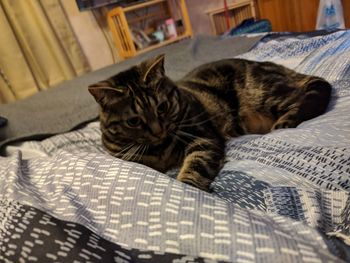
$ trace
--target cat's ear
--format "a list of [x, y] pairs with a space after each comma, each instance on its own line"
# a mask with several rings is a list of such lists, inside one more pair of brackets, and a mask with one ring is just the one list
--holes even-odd
[[93, 84], [88, 87], [88, 90], [98, 103], [102, 104], [103, 100], [108, 96], [120, 96], [126, 93], [127, 92], [126, 88], [122, 87], [115, 87], [108, 81], [100, 81], [100, 82]]
[[147, 60], [142, 63], [143, 71], [144, 72], [143, 76], [143, 80], [146, 84], [150, 82], [155, 81], [161, 78], [165, 75], [164, 64], [164, 58], [165, 56], [166, 55], [162, 54]]

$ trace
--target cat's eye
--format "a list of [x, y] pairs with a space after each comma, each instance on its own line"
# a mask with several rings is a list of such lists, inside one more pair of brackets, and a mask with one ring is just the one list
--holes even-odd
[[136, 127], [140, 125], [141, 123], [141, 118], [139, 117], [135, 117], [131, 118], [126, 121], [129, 126], [132, 127]]
[[161, 103], [160, 103], [157, 108], [157, 110], [158, 114], [162, 114], [166, 112], [168, 109], [168, 105], [166, 101], [165, 101]]

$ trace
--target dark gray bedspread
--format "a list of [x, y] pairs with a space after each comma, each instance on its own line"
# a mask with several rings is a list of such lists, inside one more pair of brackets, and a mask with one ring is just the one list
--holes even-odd
[[252, 37], [236, 37], [224, 40], [214, 37], [206, 37], [202, 36], [194, 39], [190, 39], [146, 53], [136, 57], [85, 75], [63, 83], [44, 92], [41, 92], [29, 98], [9, 104], [0, 105], [0, 116], [8, 118], [8, 125], [0, 129], [0, 149], [6, 144], [17, 140], [41, 138], [71, 130], [83, 123], [91, 120], [97, 117], [97, 105], [87, 90], [88, 85], [108, 77], [137, 63], [146, 58], [162, 53], [166, 54], [166, 60], [165, 65], [167, 73], [172, 79], [177, 79], [181, 77], [190, 70], [201, 64], [219, 59], [231, 57], [238, 55], [247, 51], [253, 47], [261, 38], [260, 36]]

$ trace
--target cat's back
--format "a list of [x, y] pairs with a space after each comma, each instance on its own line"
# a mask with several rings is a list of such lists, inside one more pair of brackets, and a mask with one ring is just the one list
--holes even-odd
[[225, 94], [233, 90], [238, 93], [245, 92], [250, 92], [257, 91], [262, 89], [266, 91], [272, 85], [288, 85], [298, 80], [304, 79], [305, 75], [300, 74], [290, 69], [272, 62], [263, 61], [263, 62], [234, 58], [224, 59], [204, 64], [194, 69], [186, 75], [178, 82], [179, 88], [183, 87], [190, 92], [194, 92], [199, 91], [207, 93], [217, 92]]
[[248, 60], [231, 58], [229, 59], [224, 59], [211, 62], [203, 64], [195, 68], [187, 74], [181, 79], [181, 82], [193, 82], [201, 80], [204, 81], [211, 81], [211, 80], [216, 82], [217, 78], [223, 80], [238, 77], [237, 75], [241, 75], [245, 73], [247, 69], [253, 62]]
[[184, 76], [180, 82], [191, 82], [206, 83], [207, 85], [216, 84], [222, 84], [236, 82], [242, 82], [248, 78], [258, 81], [266, 80], [266, 78], [279, 80], [283, 79], [286, 81], [290, 76], [294, 76], [295, 72], [281, 65], [276, 64], [272, 62], [263, 62], [234, 58], [228, 58], [204, 64], [197, 67]]

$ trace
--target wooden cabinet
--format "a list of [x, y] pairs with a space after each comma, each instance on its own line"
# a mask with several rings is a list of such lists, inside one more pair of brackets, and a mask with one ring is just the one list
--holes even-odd
[[342, 0], [344, 14], [345, 24], [346, 28], [350, 28], [350, 0]]
[[[319, 3], [319, 0], [256, 0], [256, 5], [258, 13], [259, 18], [264, 19], [269, 19], [272, 25], [273, 31], [289, 31], [300, 32], [311, 31], [315, 30], [316, 26], [317, 15]], [[346, 27], [350, 27], [350, 0], [342, 0], [343, 5], [344, 15]]]
[[[109, 27], [111, 31], [118, 51], [121, 58], [128, 58], [155, 48], [169, 44], [192, 36], [192, 30], [186, 6], [185, 0], [151, 0], [149, 1], [145, 1], [124, 7], [117, 7], [108, 12], [107, 17]], [[157, 42], [152, 42], [150, 36], [157, 32], [164, 35], [164, 30], [156, 28], [166, 28], [168, 22], [173, 22], [172, 27], [176, 33], [171, 37], [165, 37]], [[141, 44], [142, 40], [146, 40], [146, 45]]]

